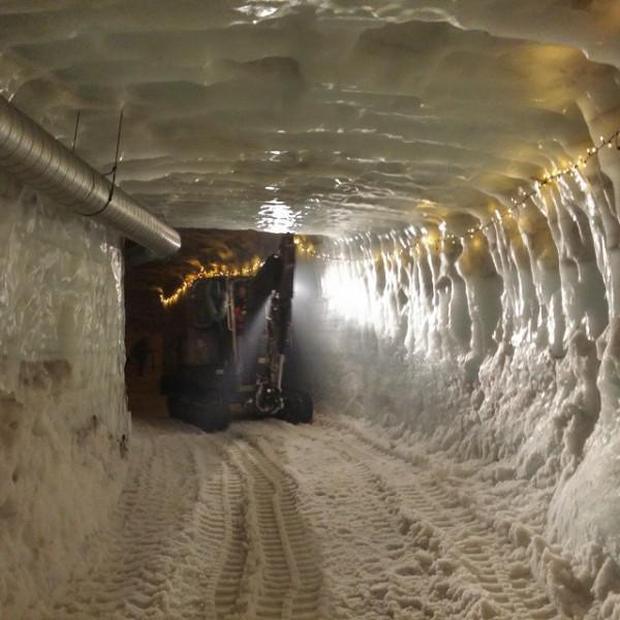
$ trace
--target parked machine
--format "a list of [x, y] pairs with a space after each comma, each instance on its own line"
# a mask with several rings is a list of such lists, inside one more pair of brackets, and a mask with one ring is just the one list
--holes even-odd
[[164, 340], [164, 372], [161, 383], [162, 392], [166, 395], [170, 415], [209, 431], [224, 430], [234, 417], [253, 418], [275, 417], [294, 423], [308, 423], [312, 421], [313, 411], [312, 397], [306, 391], [293, 388], [294, 379], [290, 362], [292, 347], [290, 335], [295, 264], [295, 250], [294, 235], [286, 234], [281, 240], [278, 252], [269, 256], [254, 277], [220, 277], [196, 281], [188, 293], [168, 312]]

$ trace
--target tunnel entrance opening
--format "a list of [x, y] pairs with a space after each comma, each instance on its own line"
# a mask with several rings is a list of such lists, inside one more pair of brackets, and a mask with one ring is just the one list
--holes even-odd
[[291, 324], [298, 239], [291, 234], [277, 236], [251, 232], [186, 231], [189, 242], [180, 256], [164, 263], [128, 266], [126, 280], [126, 380], [129, 408], [133, 415], [178, 418], [209, 431], [224, 430], [232, 419], [276, 417], [292, 422], [309, 422], [312, 418], [312, 397], [303, 384], [303, 365]]

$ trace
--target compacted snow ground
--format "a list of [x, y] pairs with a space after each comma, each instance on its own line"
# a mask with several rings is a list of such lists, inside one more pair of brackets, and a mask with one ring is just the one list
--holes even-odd
[[[577, 588], [561, 598], [533, 578], [527, 551], [538, 527], [535, 522], [515, 533], [515, 528], [498, 526], [497, 511], [507, 511], [506, 496], [485, 488], [478, 468], [439, 461], [436, 456], [401, 449], [387, 437], [345, 417], [320, 415], [312, 426], [292, 426], [276, 421], [236, 423], [228, 432], [212, 436], [174, 421], [135, 422], [130, 451], [130, 470], [118, 510], [109, 527], [88, 547], [93, 559], [91, 572], [76, 577], [49, 608], [38, 610], [36, 618], [80, 618], [333, 619], [566, 618], [581, 618], [590, 601]], [[506, 494], [518, 503], [519, 493]]]

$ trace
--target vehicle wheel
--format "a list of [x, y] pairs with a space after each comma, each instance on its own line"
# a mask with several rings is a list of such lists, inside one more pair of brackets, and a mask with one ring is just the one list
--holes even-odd
[[206, 432], [215, 432], [224, 430], [229, 426], [231, 417], [228, 408], [225, 404], [215, 401], [210, 402], [181, 396], [170, 396], [168, 399], [168, 408], [170, 416], [176, 418], [200, 428]]
[[301, 390], [291, 390], [285, 394], [285, 406], [281, 417], [286, 421], [294, 424], [305, 423], [311, 423], [313, 416], [313, 402], [309, 393]]

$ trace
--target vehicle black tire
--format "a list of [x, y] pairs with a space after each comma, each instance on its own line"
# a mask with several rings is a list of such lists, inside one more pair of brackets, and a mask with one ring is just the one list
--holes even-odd
[[216, 432], [224, 430], [229, 426], [231, 419], [230, 413], [227, 406], [223, 403], [215, 401], [204, 401], [183, 396], [169, 396], [168, 401], [168, 408], [170, 416], [178, 419], [198, 427], [207, 432]]
[[290, 423], [297, 424], [301, 423], [308, 424], [312, 422], [313, 416], [313, 402], [309, 393], [301, 390], [291, 390], [285, 394], [285, 406], [283, 412], [282, 419]]

